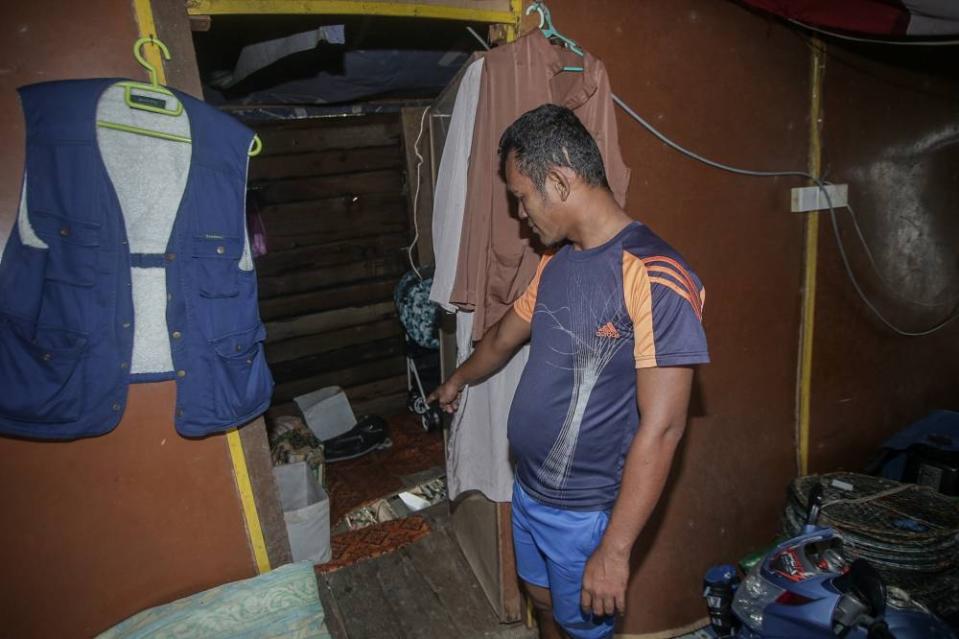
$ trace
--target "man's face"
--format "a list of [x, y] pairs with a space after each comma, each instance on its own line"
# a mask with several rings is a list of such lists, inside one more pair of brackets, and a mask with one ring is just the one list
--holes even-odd
[[518, 217], [527, 223], [531, 229], [545, 246], [550, 246], [562, 240], [563, 236], [558, 227], [554, 213], [554, 203], [549, 194], [549, 186], [547, 182], [546, 196], [538, 190], [532, 180], [517, 169], [514, 152], [510, 152], [505, 165], [505, 171], [507, 187], [512, 196], [516, 198], [518, 205]]

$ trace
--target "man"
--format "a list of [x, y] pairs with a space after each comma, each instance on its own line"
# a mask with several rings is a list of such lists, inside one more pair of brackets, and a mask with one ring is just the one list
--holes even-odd
[[457, 409], [461, 388], [496, 372], [526, 341], [531, 340], [530, 356], [513, 400], [507, 428], [514, 461], [513, 530], [518, 573], [539, 613], [540, 636], [593, 639], [612, 636], [614, 613], [624, 613], [630, 550], [660, 497], [675, 451], [684, 431], [694, 365], [709, 361], [701, 321], [703, 293], [701, 284], [679, 255], [645, 226], [631, 219], [611, 195], [598, 146], [571, 110], [548, 104], [522, 115], [500, 138], [500, 154], [508, 189], [518, 202], [518, 214], [549, 249], [526, 292], [477, 345], [473, 353], [430, 397], [449, 413]]

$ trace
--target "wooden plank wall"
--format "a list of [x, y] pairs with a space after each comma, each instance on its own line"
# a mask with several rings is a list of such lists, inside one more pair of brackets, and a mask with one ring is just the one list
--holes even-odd
[[267, 237], [269, 253], [256, 259], [261, 314], [267, 328], [266, 354], [277, 383], [271, 414], [296, 412], [291, 398], [328, 385], [343, 386], [357, 415], [368, 413], [387, 415], [405, 406], [406, 390], [403, 331], [391, 297], [399, 277], [409, 268], [404, 248], [411, 240], [401, 127], [398, 114], [253, 123], [263, 142], [263, 152], [250, 162], [249, 186], [255, 192]]

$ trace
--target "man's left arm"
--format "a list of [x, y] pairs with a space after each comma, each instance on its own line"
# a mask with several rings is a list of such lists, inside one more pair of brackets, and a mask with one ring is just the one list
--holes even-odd
[[669, 473], [675, 451], [684, 433], [694, 370], [687, 367], [653, 367], [636, 369], [637, 399], [641, 421], [626, 458], [619, 495], [615, 503], [607, 529], [599, 546], [586, 564], [581, 595], [581, 604], [584, 610], [603, 615], [625, 612], [625, 595], [630, 569], [629, 562], [632, 546], [657, 504]]

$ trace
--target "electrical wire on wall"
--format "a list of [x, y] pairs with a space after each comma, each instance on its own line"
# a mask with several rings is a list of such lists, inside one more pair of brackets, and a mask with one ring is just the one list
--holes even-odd
[[[660, 132], [614, 94], [612, 100], [629, 115], [660, 140], [675, 150], [689, 157], [714, 168], [741, 175], [760, 177], [803, 177], [815, 183], [825, 197], [829, 212], [831, 223], [843, 266], [852, 285], [857, 294], [870, 311], [888, 328], [899, 335], [913, 337], [928, 335], [937, 331], [959, 318], [959, 310], [930, 328], [919, 331], [909, 331], [900, 328], [886, 318], [865, 293], [853, 271], [839, 230], [837, 216], [826, 187], [832, 184], [803, 171], [757, 171], [735, 167], [708, 159], [678, 144]], [[853, 213], [854, 225], [871, 261], [875, 263]]]
[[872, 38], [853, 36], [818, 27], [793, 19], [786, 18], [787, 21], [800, 27], [816, 33], [843, 40], [862, 43], [901, 46], [952, 46], [959, 45], [959, 40], [951, 39], [945, 40], [884, 40], [876, 38]]
[[[851, 266], [839, 229], [837, 215], [826, 187], [832, 183], [816, 177], [805, 171], [794, 170], [768, 171], [753, 170], [736, 167], [712, 160], [684, 147], [671, 139], [657, 129], [614, 93], [611, 99], [627, 114], [663, 143], [676, 151], [710, 167], [739, 175], [758, 177], [801, 177], [815, 183], [825, 197], [836, 242], [844, 269], [856, 293], [869, 310], [888, 328], [898, 335], [910, 337], [926, 336], [939, 330], [959, 319], [959, 307], [950, 316], [929, 328], [917, 331], [910, 331], [901, 328], [888, 319], [869, 298], [863, 289]], [[857, 233], [871, 263], [878, 273], [878, 268], [859, 226], [852, 208], [847, 206]], [[468, 26], [467, 29], [486, 49], [490, 48], [483, 38]], [[886, 288], [892, 289], [880, 275], [880, 280]]]
[[416, 173], [416, 181], [412, 206], [412, 212], [414, 231], [414, 236], [409, 246], [405, 247], [407, 252], [409, 262], [413, 271], [421, 282], [423, 278], [414, 261], [413, 256], [413, 249], [415, 248], [419, 238], [418, 220], [417, 215], [419, 197], [421, 182], [421, 169], [424, 159], [419, 149], [420, 142], [424, 131], [425, 119], [430, 110], [430, 107], [425, 107], [420, 122], [419, 131], [414, 144], [414, 152], [417, 158]]

